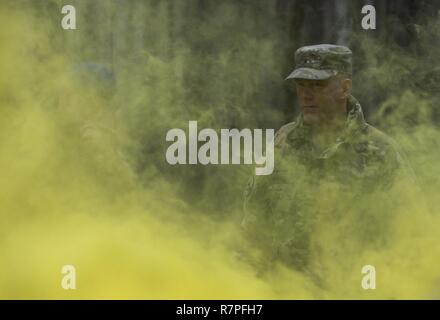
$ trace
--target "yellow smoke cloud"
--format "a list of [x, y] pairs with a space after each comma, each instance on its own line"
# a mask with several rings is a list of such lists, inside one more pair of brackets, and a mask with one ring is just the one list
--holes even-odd
[[[439, 172], [437, 142], [438, 130], [424, 122], [409, 134], [403, 130], [395, 133], [417, 167], [425, 166], [420, 173], [426, 203], [413, 198], [417, 206], [407, 207], [398, 197], [414, 193], [407, 185], [398, 189], [395, 203], [400, 214], [391, 227], [391, 240], [387, 246], [365, 250], [343, 230], [350, 229], [354, 218], [350, 215], [337, 221], [325, 221], [315, 236], [317, 244], [330, 243], [315, 262], [317, 272], [326, 284], [320, 286], [309, 277], [280, 265], [268, 274], [260, 276], [247, 264], [235, 259], [235, 245], [242, 240], [235, 220], [229, 216], [222, 221], [183, 200], [180, 189], [159, 170], [157, 155], [163, 156], [164, 129], [184, 124], [177, 116], [183, 111], [209, 125], [230, 112], [242, 120], [250, 115], [232, 108], [226, 98], [213, 110], [205, 111], [201, 105], [182, 111], [179, 104], [185, 96], [183, 69], [189, 58], [188, 49], [177, 45], [168, 57], [140, 50], [130, 55], [126, 62], [119, 61], [120, 78], [107, 89], [98, 79], [85, 79], [72, 68], [78, 48], [73, 50], [68, 41], [86, 36], [81, 30], [65, 35], [59, 25], [60, 1], [48, 2], [44, 9], [36, 10], [29, 2], [3, 3], [0, 16], [0, 170], [2, 178], [0, 182], [0, 298], [51, 299], [101, 298], [166, 299], [197, 299], [386, 298], [439, 298], [440, 254], [437, 235], [440, 227], [436, 192], [438, 183], [429, 176]], [[61, 267], [68, 264], [77, 267], [77, 290], [64, 290], [61, 286]], [[361, 269], [367, 263], [377, 268], [377, 290], [361, 289]], [[243, 55], [250, 55], [255, 47], [262, 49], [261, 57], [273, 57], [269, 43], [248, 40]], [[150, 5], [143, 11], [151, 20], [166, 18], [166, 7]], [[424, 106], [415, 93], [407, 91], [398, 104], [412, 102]], [[87, 59], [93, 56], [94, 43], [87, 39], [82, 58]], [[139, 73], [129, 74], [137, 67], [137, 52], [147, 61]], [[134, 170], [136, 159], [143, 156], [148, 160], [144, 170]], [[230, 53], [224, 53], [219, 62], [221, 66], [227, 66]], [[204, 187], [214, 198], [217, 191], [212, 185]], [[138, 147], [145, 142], [149, 147], [146, 153], [141, 153]], [[232, 12], [233, 7], [225, 5], [220, 12]], [[221, 100], [221, 91], [208, 92]], [[232, 191], [241, 190], [242, 184], [230, 186]], [[254, 80], [254, 73], [240, 75]], [[118, 48], [122, 56], [129, 48]], [[158, 51], [169, 44], [160, 42]], [[78, 8], [85, 7], [85, 2], [78, 1]], [[111, 4], [106, 4], [102, 10], [110, 10]], [[138, 133], [141, 141], [132, 141]], [[158, 18], [150, 12], [157, 9]], [[377, 212], [379, 224], [382, 212]]]

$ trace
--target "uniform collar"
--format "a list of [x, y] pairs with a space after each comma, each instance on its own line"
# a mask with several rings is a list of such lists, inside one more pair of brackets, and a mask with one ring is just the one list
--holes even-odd
[[[367, 124], [365, 120], [361, 106], [357, 99], [350, 95], [347, 102], [347, 118], [344, 127], [334, 143], [322, 152], [319, 158], [327, 158], [332, 156], [336, 152], [340, 145], [352, 141], [361, 131]], [[296, 124], [296, 128], [298, 129], [291, 132], [295, 135], [288, 138], [291, 140], [295, 140], [299, 139], [305, 141], [309, 140], [310, 135], [311, 131], [311, 127], [304, 124], [303, 117], [303, 112], [297, 117]]]

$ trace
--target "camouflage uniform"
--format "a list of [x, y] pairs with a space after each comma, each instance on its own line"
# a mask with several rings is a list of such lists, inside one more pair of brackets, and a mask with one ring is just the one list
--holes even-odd
[[[323, 149], [313, 143], [313, 128], [303, 122], [303, 114], [299, 115], [295, 122], [284, 125], [275, 135], [275, 166], [273, 174], [268, 176], [252, 176], [245, 191], [244, 209], [245, 213], [242, 225], [250, 242], [262, 250], [263, 255], [255, 261], [259, 268], [265, 269], [274, 261], [281, 261], [299, 270], [307, 269], [310, 258], [311, 235], [317, 223], [324, 220], [336, 221], [347, 212], [352, 212], [355, 204], [357, 212], [356, 220], [360, 222], [366, 219], [375, 219], [374, 208], [368, 205], [360, 210], [359, 201], [369, 204], [366, 194], [381, 194], [392, 185], [399, 169], [404, 167], [404, 163], [392, 140], [383, 133], [366, 123], [359, 102], [351, 95], [347, 103], [347, 119], [344, 128], [334, 143]], [[309, 69], [302, 66], [289, 76], [313, 76]], [[368, 236], [373, 237], [382, 231], [383, 221], [379, 221], [378, 227]], [[315, 59], [305, 61], [315, 63]]]

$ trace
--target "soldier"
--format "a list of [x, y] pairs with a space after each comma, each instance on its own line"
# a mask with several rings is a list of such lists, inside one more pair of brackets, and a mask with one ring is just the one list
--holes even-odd
[[[277, 260], [302, 271], [307, 271], [310, 265], [314, 234], [324, 222], [337, 222], [349, 216], [354, 221], [349, 223], [352, 236], [356, 236], [361, 242], [369, 238], [381, 239], [387, 224], [386, 219], [371, 206], [371, 200], [381, 203], [380, 212], [391, 212], [391, 205], [382, 201], [402, 168], [409, 175], [405, 164], [393, 141], [383, 133], [366, 122], [359, 102], [351, 95], [352, 83], [352, 51], [344, 46], [323, 44], [299, 48], [295, 55], [296, 67], [286, 80], [294, 80], [301, 112], [295, 121], [281, 127], [275, 137], [275, 169], [272, 175], [251, 178], [245, 192], [243, 228], [250, 242], [260, 249], [260, 256], [254, 256], [253, 260], [261, 271]], [[362, 228], [355, 226], [363, 221]]]

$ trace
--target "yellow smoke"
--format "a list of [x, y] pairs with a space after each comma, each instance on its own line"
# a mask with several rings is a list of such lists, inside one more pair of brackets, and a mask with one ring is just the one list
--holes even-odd
[[[425, 166], [420, 173], [426, 200], [411, 208], [399, 201], [399, 194], [413, 194], [409, 186], [401, 186], [395, 202], [401, 213], [392, 226], [391, 242], [387, 246], [359, 252], [357, 242], [341, 231], [350, 227], [352, 216], [336, 221], [325, 221], [316, 237], [318, 243], [332, 244], [315, 263], [326, 285], [319, 286], [307, 276], [280, 265], [268, 274], [260, 276], [249, 266], [235, 257], [235, 245], [242, 240], [234, 218], [219, 219], [186, 201], [170, 176], [163, 177], [157, 155], [164, 157], [165, 129], [186, 125], [179, 116], [182, 111], [208, 125], [222, 125], [214, 119], [228, 116], [228, 111], [242, 120], [250, 116], [239, 110], [240, 105], [232, 107], [215, 87], [225, 85], [218, 81], [208, 93], [219, 99], [215, 110], [205, 111], [202, 105], [180, 107], [185, 95], [183, 70], [190, 59], [186, 48], [176, 46], [167, 58], [154, 53], [170, 46], [166, 39], [156, 48], [127, 53], [130, 48], [119, 48], [121, 57], [128, 53], [127, 61], [119, 61], [120, 77], [112, 88], [103, 88], [97, 79], [85, 80], [72, 69], [76, 53], [81, 52], [84, 60], [93, 58], [93, 49], [97, 49], [92, 40], [85, 41], [86, 47], [72, 49], [70, 41], [87, 36], [83, 30], [63, 31], [59, 26], [61, 1], [52, 1], [38, 11], [28, 1], [2, 4], [0, 15], [0, 203], [0, 298], [51, 299], [103, 298], [162, 299], [210, 299], [417, 298], [438, 298], [440, 287], [440, 250], [437, 236], [440, 226], [436, 196], [438, 183], [429, 176], [439, 172], [437, 140], [438, 130], [423, 121], [409, 133], [404, 130], [395, 132], [416, 167]], [[361, 289], [361, 267], [368, 263], [377, 268], [377, 290]], [[77, 290], [65, 290], [61, 287], [62, 265], [74, 265], [77, 271]], [[143, 13], [158, 25], [169, 21], [165, 6], [147, 6]], [[273, 57], [269, 43], [248, 40], [243, 56], [253, 54], [256, 47], [260, 49], [260, 57]], [[397, 104], [412, 102], [423, 107], [423, 103], [414, 92], [407, 92]], [[138, 157], [146, 158], [145, 170], [134, 170]], [[215, 198], [218, 189], [208, 184], [203, 188]], [[229, 53], [224, 53], [219, 62], [221, 67], [228, 65]], [[219, 15], [233, 12], [234, 7], [224, 5]], [[145, 153], [138, 151], [144, 142], [150, 147]], [[229, 185], [232, 191], [241, 189], [243, 184]], [[98, 26], [109, 26], [108, 21], [100, 21]], [[78, 1], [78, 8], [85, 8], [85, 2]], [[253, 79], [254, 73], [239, 75]], [[146, 62], [141, 68], [137, 63], [139, 59]], [[140, 67], [140, 73], [129, 73]], [[110, 10], [108, 3], [102, 10]], [[245, 98], [237, 103], [246, 104]], [[137, 133], [140, 140], [134, 142]], [[239, 65], [248, 63], [234, 61]]]

